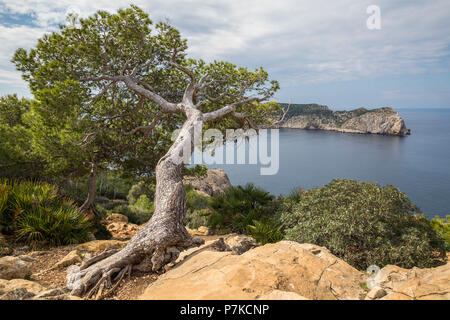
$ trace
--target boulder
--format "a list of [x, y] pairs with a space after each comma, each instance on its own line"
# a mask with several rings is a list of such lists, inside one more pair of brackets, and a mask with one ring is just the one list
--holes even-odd
[[0, 279], [0, 300], [20, 300], [29, 299], [33, 297], [37, 294], [46, 289], [38, 283], [31, 281], [22, 279], [18, 279], [6, 280]]
[[251, 249], [255, 248], [259, 246], [255, 239], [251, 237], [243, 235], [233, 234], [224, 238], [224, 240], [225, 244], [230, 248], [228, 249], [240, 255], [244, 253]]
[[366, 297], [367, 300], [372, 300], [379, 299], [387, 295], [386, 291], [382, 288], [378, 286], [375, 286], [369, 291]]
[[10, 255], [14, 252], [13, 251], [9, 246], [4, 236], [0, 233], [0, 257], [3, 256]]
[[119, 222], [122, 223], [128, 223], [128, 217], [124, 215], [116, 213], [110, 213], [112, 214], [108, 214], [104, 219], [104, 220], [106, 223], [107, 224]]
[[134, 224], [133, 224], [122, 222], [113, 222], [106, 225], [107, 230], [109, 231], [114, 239], [121, 240], [128, 240], [132, 238], [141, 228], [142, 227]]
[[307, 299], [360, 299], [364, 292], [360, 285], [365, 275], [333, 255], [325, 248], [312, 245], [304, 245], [288, 241], [283, 241], [275, 244], [270, 244], [252, 249], [240, 255], [225, 251], [217, 251], [201, 249], [191, 252], [170, 270], [160, 277], [146, 289], [140, 299], [147, 300], [171, 299], [175, 300], [182, 299], [196, 300], [211, 299], [242, 299], [246, 300], [286, 298]]
[[29, 300], [27, 299], [36, 300], [75, 300], [75, 298], [65, 293], [63, 289], [59, 287], [55, 288], [46, 288], [36, 282], [31, 281], [22, 279], [4, 280], [0, 279], [0, 300]]
[[[32, 298], [34, 299], [32, 300], [54, 300], [55, 297], [61, 297], [66, 294], [65, 293], [63, 289], [59, 288], [55, 288], [46, 290], [40, 292]], [[62, 299], [60, 300], [64, 300], [66, 299]]]
[[82, 262], [82, 260], [78, 251], [79, 250], [73, 250], [57, 263], [52, 269], [64, 268]]
[[277, 290], [275, 290], [270, 293], [266, 295], [264, 295], [258, 298], [258, 300], [310, 300], [294, 292], [290, 292]]
[[114, 240], [94, 240], [96, 241], [92, 241], [78, 245], [75, 250], [79, 250], [81, 252], [101, 252], [106, 250], [117, 249], [122, 249], [128, 243], [124, 241]]
[[187, 227], [186, 228], [187, 231], [190, 235], [195, 236], [206, 236], [210, 234], [210, 231], [208, 227], [204, 226], [200, 226], [199, 228], [195, 229], [191, 229]]
[[113, 213], [108, 215], [102, 220], [105, 224], [107, 229], [111, 234], [114, 239], [121, 240], [128, 240], [132, 238], [142, 227], [135, 224], [129, 223], [128, 217], [121, 214]]
[[420, 268], [406, 269], [391, 265], [385, 267], [379, 271], [369, 284], [378, 286], [385, 290], [387, 294], [380, 299], [385, 300], [412, 300], [450, 300], [450, 262], [445, 265], [433, 268], [418, 269]]
[[19, 289], [24, 289], [28, 292], [33, 293], [31, 294], [35, 295], [45, 290], [45, 288], [39, 284], [39, 283], [27, 280], [22, 279], [18, 279], [6, 280], [0, 279], [0, 295], [2, 295], [6, 293], [15, 291]]
[[227, 175], [224, 170], [218, 169], [212, 169], [208, 171], [206, 177], [201, 178], [191, 177], [184, 177], [183, 182], [184, 184], [188, 184], [192, 186], [195, 190], [201, 193], [204, 193], [210, 196], [214, 195], [214, 194], [222, 192], [226, 189], [232, 186]]
[[21, 259], [17, 257], [9, 256], [5, 256], [7, 257], [0, 258], [0, 279], [4, 279], [8, 280], [15, 279], [22, 279], [31, 276], [31, 269], [29, 264]]
[[5, 256], [13, 254], [13, 250], [14, 251], [11, 247], [7, 246], [1, 246], [0, 244], [0, 257], [3, 256]]
[[15, 290], [14, 290], [6, 292], [6, 293], [0, 296], [0, 300], [23, 300], [31, 298], [35, 295], [34, 294], [29, 292], [25, 289], [24, 288], [20, 288]]

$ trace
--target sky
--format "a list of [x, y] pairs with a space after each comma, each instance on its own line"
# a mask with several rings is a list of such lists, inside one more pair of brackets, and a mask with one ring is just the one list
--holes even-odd
[[[181, 31], [183, 37], [188, 39], [190, 57], [208, 60], [224, 60], [252, 68], [263, 66], [273, 78], [280, 82], [281, 88], [275, 98], [281, 102], [326, 104], [335, 109], [364, 107], [371, 108], [389, 106], [396, 108], [409, 107], [450, 107], [450, 0], [214, 0], [136, 0], [132, 1], [106, 0], [20, 0], [0, 0], [0, 95], [15, 93], [21, 96], [30, 96], [27, 86], [11, 62], [15, 50], [20, 47], [28, 49], [34, 46], [43, 34], [57, 30], [58, 25], [64, 23], [67, 13], [74, 12], [85, 18], [100, 9], [112, 12], [134, 3], [149, 13], [153, 21], [167, 20]], [[366, 8], [375, 4], [380, 10], [380, 29], [369, 29], [366, 21], [373, 16]]]

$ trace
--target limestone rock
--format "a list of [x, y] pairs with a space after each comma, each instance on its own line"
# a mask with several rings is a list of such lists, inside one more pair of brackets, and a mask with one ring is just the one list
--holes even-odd
[[124, 215], [116, 213], [110, 213], [112, 214], [108, 214], [104, 219], [104, 220], [106, 223], [107, 224], [119, 222], [122, 223], [128, 223], [128, 217]]
[[33, 300], [66, 300], [64, 299], [54, 299], [57, 298], [62, 298], [65, 294], [64, 290], [60, 288], [55, 288], [51, 289], [45, 290], [39, 293], [35, 296], [34, 295]]
[[385, 267], [374, 277], [373, 282], [384, 289], [388, 294], [381, 299], [386, 300], [406, 299], [427, 300], [450, 300], [450, 263], [439, 267], [422, 269], [417, 268], [409, 269], [405, 269], [395, 266], [389, 265]]
[[37, 259], [42, 256], [46, 254], [46, 251], [33, 251], [29, 253], [26, 256], [30, 257], [34, 259]]
[[122, 240], [128, 240], [132, 238], [141, 228], [142, 227], [134, 224], [122, 222], [114, 222], [106, 225], [107, 230], [111, 233], [113, 238], [115, 239]]
[[28, 292], [32, 293], [34, 295], [38, 294], [40, 292], [45, 290], [45, 288], [36, 282], [31, 281], [22, 279], [18, 279], [6, 280], [0, 279], [0, 295], [20, 289], [24, 289]]
[[241, 255], [236, 255], [229, 252], [220, 252], [208, 250], [193, 251], [186, 256], [176, 265], [148, 287], [140, 299], [148, 300], [167, 299], [248, 299], [275, 298], [283, 296], [292, 298], [321, 299], [358, 299], [364, 293], [360, 285], [364, 278], [363, 274], [346, 263], [333, 255], [326, 248], [310, 245], [303, 245], [288, 241], [283, 241], [275, 244], [270, 244], [252, 249]]
[[0, 233], [0, 257], [3, 256], [11, 255], [13, 252], [13, 251], [9, 246], [4, 236]]
[[0, 257], [3, 256], [12, 255], [14, 250], [8, 246], [1, 246], [0, 244]]
[[275, 290], [270, 293], [257, 298], [259, 300], [310, 300], [294, 292], [290, 292], [277, 290]]
[[31, 276], [31, 269], [28, 263], [17, 257], [9, 256], [5, 256], [7, 257], [0, 258], [0, 279], [7, 279], [5, 280], [24, 278]]
[[52, 288], [46, 288], [39, 284], [39, 283], [27, 280], [21, 279], [6, 280], [0, 279], [0, 300], [29, 300], [27, 299], [36, 300], [74, 300], [71, 295], [66, 294], [64, 290], [60, 287]]
[[224, 241], [231, 251], [233, 251], [239, 255], [244, 253], [251, 249], [255, 248], [259, 246], [255, 239], [251, 237], [243, 235], [233, 234], [224, 238]]
[[25, 289], [23, 288], [19, 288], [8, 292], [0, 296], [0, 300], [24, 300], [30, 298], [34, 296], [34, 294], [29, 292]]
[[378, 286], [373, 287], [368, 293], [366, 297], [367, 299], [372, 300], [379, 299], [387, 295], [386, 291], [382, 288]]
[[190, 235], [195, 236], [205, 236], [210, 234], [210, 231], [208, 227], [204, 226], [200, 226], [199, 228], [195, 229], [191, 229], [186, 227], [186, 229]]
[[414, 300], [409, 296], [405, 295], [401, 293], [392, 292], [381, 298], [380, 300]]
[[128, 240], [132, 238], [142, 227], [135, 224], [129, 223], [127, 216], [121, 214], [113, 213], [108, 215], [102, 220], [105, 224], [107, 229], [111, 234], [114, 239], [119, 240]]
[[124, 241], [112, 240], [94, 240], [96, 241], [92, 241], [78, 245], [78, 246], [75, 248], [81, 252], [85, 251], [90, 252], [100, 252], [106, 250], [117, 249], [121, 249], [128, 243]]
[[77, 250], [73, 250], [57, 263], [52, 269], [64, 268], [82, 262], [82, 260], [78, 251]]
[[190, 177], [186, 177], [182, 180], [184, 184], [189, 184], [197, 191], [202, 192], [206, 194], [211, 196], [214, 194], [222, 192], [226, 189], [232, 186], [227, 175], [224, 170], [218, 169], [212, 169], [207, 171], [207, 176], [203, 178]]

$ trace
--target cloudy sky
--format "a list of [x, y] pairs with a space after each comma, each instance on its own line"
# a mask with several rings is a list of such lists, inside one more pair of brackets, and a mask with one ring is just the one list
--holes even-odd
[[[12, 93], [29, 96], [27, 87], [10, 61], [15, 50], [20, 47], [29, 48], [36, 44], [37, 39], [45, 33], [55, 30], [58, 24], [64, 23], [67, 12], [76, 12], [85, 17], [99, 9], [113, 11], [133, 3], [145, 9], [154, 21], [168, 19], [189, 41], [191, 56], [208, 60], [221, 59], [249, 67], [263, 66], [273, 78], [279, 80], [282, 88], [277, 95], [278, 101], [298, 103], [316, 102], [337, 108], [390, 106], [397, 107], [450, 107], [450, 0], [444, 0], [214, 0], [137, 0], [131, 1], [109, 0], [20, 0], [0, 0], [0, 95]], [[368, 30], [366, 22], [370, 15], [366, 11], [369, 5], [377, 5], [381, 11], [381, 30]]]

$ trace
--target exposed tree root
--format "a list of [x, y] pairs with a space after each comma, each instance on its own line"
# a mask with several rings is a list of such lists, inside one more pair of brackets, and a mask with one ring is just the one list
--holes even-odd
[[[68, 287], [72, 288], [72, 295], [83, 297], [86, 299], [91, 299], [100, 300], [112, 294], [118, 287], [126, 275], [131, 276], [132, 270], [137, 270], [143, 272], [156, 272], [161, 273], [165, 271], [164, 266], [175, 261], [178, 257], [181, 251], [203, 244], [205, 240], [199, 239], [195, 239], [184, 234], [182, 235], [183, 241], [179, 241], [181, 237], [174, 237], [172, 233], [171, 238], [164, 238], [164, 244], [158, 244], [155, 242], [147, 243], [150, 237], [146, 236], [139, 237], [137, 234], [136, 241], [130, 241], [126, 247], [120, 251], [114, 250], [106, 251], [92, 258], [83, 264], [80, 268], [71, 278], [68, 282]], [[147, 241], [138, 241], [142, 238]]]

